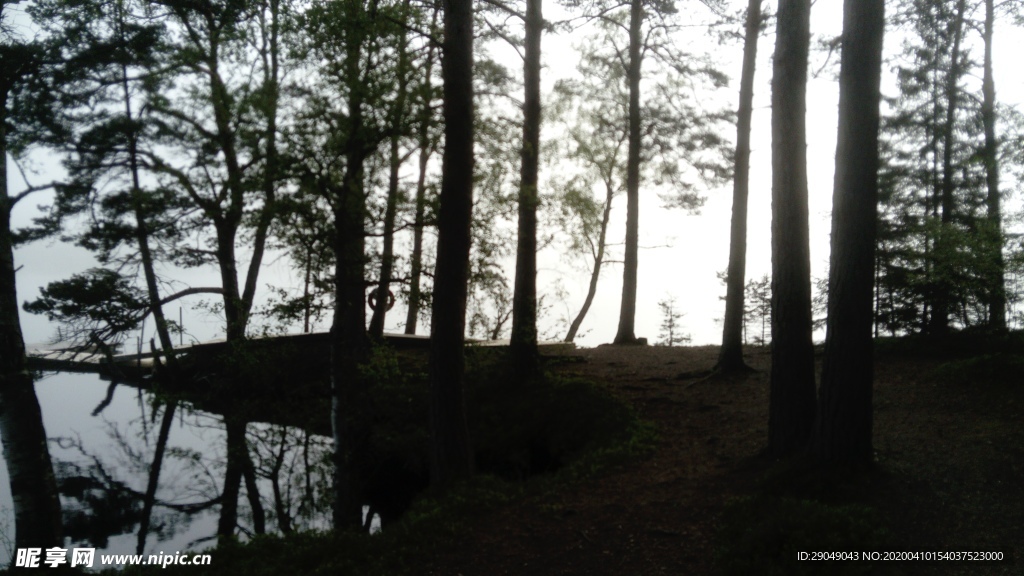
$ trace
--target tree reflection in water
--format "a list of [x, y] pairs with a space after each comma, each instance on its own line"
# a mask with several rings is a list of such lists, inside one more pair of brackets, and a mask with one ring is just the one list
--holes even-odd
[[[113, 386], [97, 392], [107, 397], [93, 414], [103, 418], [106, 440], [84, 439], [74, 433], [52, 440], [55, 468], [61, 497], [66, 534], [74, 545], [107, 549], [116, 535], [134, 535], [152, 551], [154, 544], [186, 538], [189, 546], [214, 543], [215, 527], [209, 521], [197, 522], [202, 512], [219, 508], [226, 464], [223, 419], [179, 402], [157, 403], [149, 392], [141, 393], [140, 413], [133, 417], [124, 413], [131, 409], [115, 401], [110, 409]], [[245, 435], [263, 508], [267, 510], [266, 531], [285, 533], [304, 530], [329, 528], [330, 439], [293, 427], [262, 423], [248, 423]], [[239, 499], [239, 532], [244, 539], [254, 534], [253, 517], [247, 489], [243, 486]], [[159, 478], [150, 480], [150, 470], [159, 470]], [[162, 466], [154, 466], [157, 454], [162, 454]]]

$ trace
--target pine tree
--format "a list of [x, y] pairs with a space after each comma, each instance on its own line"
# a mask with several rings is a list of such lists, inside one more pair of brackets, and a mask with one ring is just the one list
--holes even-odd
[[8, 133], [9, 125], [16, 131], [19, 125], [11, 115], [11, 106], [23, 90], [43, 73], [44, 51], [43, 46], [23, 41], [8, 28], [7, 1], [0, 5], [0, 161], [0, 251], [0, 431], [9, 478], [15, 518], [15, 546], [47, 548], [60, 546], [63, 542], [61, 535], [61, 511], [56, 482], [47, 445], [47, 437], [32, 377], [26, 365], [24, 344], [18, 312], [13, 234], [11, 227], [11, 212], [17, 202], [27, 197], [28, 191], [12, 196], [8, 191], [7, 158], [13, 134]]
[[761, 31], [761, 0], [750, 0], [747, 7], [737, 126], [737, 139], [734, 159], [733, 200], [728, 271], [726, 276], [727, 290], [722, 345], [716, 369], [725, 372], [746, 368], [742, 355], [744, 312], [744, 292], [746, 268], [746, 241], [751, 119], [752, 115], [753, 89], [758, 39]]
[[815, 386], [813, 347], [811, 337], [811, 304], [805, 125], [810, 2], [806, 0], [783, 0], [779, 3], [772, 87], [772, 334], [772, 360], [769, 423], [769, 451], [776, 456], [789, 456], [804, 448], [810, 438], [815, 414]]
[[473, 194], [473, 9], [470, 0], [444, 0], [444, 46], [442, 50], [442, 68], [444, 99], [445, 143], [442, 167], [442, 181], [438, 222], [438, 242], [432, 315], [430, 361], [430, 420], [432, 455], [431, 461], [432, 483], [445, 487], [472, 474], [473, 462], [466, 421], [463, 391], [464, 357], [463, 353]]
[[873, 460], [872, 427], [873, 348], [871, 315], [873, 295], [876, 212], [878, 193], [878, 136], [883, 33], [885, 25], [883, 0], [847, 0], [844, 4], [844, 19], [840, 79], [839, 121], [833, 206], [827, 330], [818, 413], [812, 450], [817, 457], [828, 462], [867, 467]]

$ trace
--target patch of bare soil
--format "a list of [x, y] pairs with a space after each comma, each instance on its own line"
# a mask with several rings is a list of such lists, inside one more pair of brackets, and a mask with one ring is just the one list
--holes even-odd
[[[601, 383], [634, 406], [641, 417], [658, 425], [659, 439], [655, 452], [648, 458], [554, 494], [529, 497], [474, 519], [460, 541], [440, 551], [423, 573], [454, 575], [542, 574], [716, 574], [716, 539], [723, 508], [734, 498], [757, 493], [771, 464], [759, 455], [767, 440], [768, 372], [770, 361], [767, 349], [748, 348], [746, 360], [756, 371], [731, 377], [702, 378], [700, 373], [715, 364], [718, 347], [673, 348], [626, 346], [606, 346], [572, 352], [579, 360], [560, 364], [556, 369]], [[1020, 489], [1024, 463], [1024, 428], [1020, 422], [1024, 400], [1024, 385], [1018, 382], [951, 382], [943, 373], [943, 360], [882, 356], [876, 360], [875, 409], [875, 441], [878, 465], [867, 485], [866, 503], [880, 510], [888, 523], [889, 540], [902, 550], [1001, 551], [1017, 560], [1001, 564], [939, 562], [880, 565], [875, 573], [928, 574], [1024, 574], [1024, 492]], [[820, 574], [832, 573], [827, 565], [821, 565]]]

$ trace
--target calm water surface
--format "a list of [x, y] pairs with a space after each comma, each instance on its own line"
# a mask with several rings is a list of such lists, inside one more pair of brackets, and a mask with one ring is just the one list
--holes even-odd
[[[125, 385], [116, 385], [106, 404], [111, 384], [92, 374], [51, 373], [35, 383], [61, 492], [67, 547], [96, 547], [96, 554], [134, 554], [143, 502], [164, 409], [150, 393]], [[213, 546], [220, 506], [195, 511], [180, 509], [215, 499], [223, 486], [225, 435], [221, 417], [180, 404], [174, 415], [145, 546], [146, 553], [171, 553]], [[327, 528], [330, 519], [328, 499], [330, 439], [308, 434], [300, 429], [253, 422], [248, 427], [249, 447], [257, 474], [260, 496], [267, 518], [267, 530]], [[13, 551], [14, 520], [6, 465], [0, 458], [0, 567], [9, 563]], [[252, 531], [251, 512], [243, 481], [239, 503], [240, 537], [245, 538]]]

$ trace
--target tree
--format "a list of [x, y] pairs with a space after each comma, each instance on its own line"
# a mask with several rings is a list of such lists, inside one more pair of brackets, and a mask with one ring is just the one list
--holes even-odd
[[542, 0], [527, 0], [525, 20], [523, 135], [521, 166], [521, 178], [518, 205], [518, 225], [515, 282], [514, 288], [510, 350], [514, 368], [521, 380], [535, 376], [538, 370], [537, 331], [537, 291], [536, 286], [537, 264], [537, 208], [539, 204], [538, 180], [540, 161], [541, 98], [540, 89], [541, 57], [541, 40], [544, 24], [542, 12]]
[[995, 13], [994, 0], [984, 0], [985, 12], [983, 30], [984, 53], [983, 70], [983, 99], [981, 111], [985, 137], [984, 137], [983, 160], [985, 165], [987, 193], [986, 199], [987, 213], [986, 234], [988, 242], [987, 251], [990, 262], [990, 271], [988, 275], [988, 299], [989, 325], [995, 331], [1003, 333], [1006, 329], [1006, 292], [1004, 275], [1005, 265], [1003, 254], [1002, 214], [999, 175], [998, 142], [996, 136], [996, 128], [995, 89], [992, 65], [992, 55]]
[[[710, 110], [693, 95], [698, 91], [721, 88], [727, 80], [706, 57], [674, 49], [670, 34], [678, 25], [669, 20], [675, 9], [660, 4], [650, 17], [641, 54], [647, 54], [645, 80], [646, 96], [641, 104], [630, 76], [638, 72], [630, 64], [630, 39], [624, 42], [620, 35], [631, 29], [633, 13], [611, 12], [598, 17], [596, 34], [582, 48], [578, 69], [582, 78], [557, 82], [552, 114], [567, 125], [567, 157], [579, 165], [556, 180], [555, 190], [566, 186], [579, 191], [599, 187], [605, 210], [610, 210], [612, 196], [624, 190], [629, 204], [631, 182], [639, 189], [639, 182], [658, 190], [665, 206], [695, 211], [704, 203], [696, 185], [716, 186], [731, 176], [727, 142], [720, 133], [732, 114], [724, 110]], [[582, 211], [572, 218], [590, 231], [572, 242], [601, 257], [594, 261], [587, 298], [574, 324], [578, 327], [589, 307], [606, 254], [604, 236], [608, 224], [597, 226], [601, 219], [581, 220]], [[624, 284], [619, 332], [631, 333], [635, 314], [635, 281]], [[638, 252], [638, 228], [632, 229], [628, 212], [624, 267], [635, 267], [636, 261], [630, 254], [633, 243]], [[564, 208], [586, 207], [575, 200], [583, 197], [573, 192]], [[637, 148], [634, 153], [630, 139], [636, 135]], [[636, 271], [623, 273], [635, 280]], [[635, 116], [632, 107], [635, 102], [639, 108]], [[635, 167], [635, 183], [630, 174]], [[640, 123], [634, 130], [633, 120]]]
[[[999, 259], [1002, 255], [1001, 210], [997, 204], [998, 168], [1014, 170], [1018, 155], [1006, 149], [1017, 140], [1013, 110], [999, 110], [1008, 133], [990, 150], [986, 117], [991, 120], [994, 140], [995, 117], [994, 86], [991, 103], [986, 102], [984, 72], [972, 56], [967, 31], [974, 27], [967, 5], [958, 1], [938, 2], [915, 1], [898, 4], [892, 21], [910, 30], [897, 61], [898, 98], [891, 99], [882, 131], [876, 310], [879, 324], [893, 334], [913, 332], [942, 333], [952, 328], [976, 325], [998, 326], [998, 319], [993, 316], [993, 304], [998, 305], [1001, 284]], [[980, 96], [971, 92], [971, 76], [982, 77]]]
[[615, 181], [609, 178], [604, 180], [605, 194], [603, 203], [596, 201], [591, 195], [590, 190], [596, 182], [584, 180], [579, 187], [566, 185], [559, 201], [561, 208], [560, 222], [564, 223], [561, 228], [570, 231], [572, 252], [586, 251], [591, 261], [587, 294], [579, 310], [571, 322], [564, 341], [573, 342], [594, 300], [602, 267], [605, 262], [607, 231], [610, 220], [612, 201], [617, 191]]
[[18, 311], [11, 212], [17, 202], [28, 195], [24, 192], [14, 196], [9, 195], [7, 174], [8, 126], [14, 125], [8, 108], [43, 67], [42, 47], [14, 38], [4, 11], [11, 4], [5, 1], [0, 4], [0, 188], [0, 317], [0, 437], [3, 441], [4, 457], [8, 468], [15, 518], [15, 546], [19, 548], [36, 547], [45, 549], [62, 545], [60, 502], [48, 448], [46, 435], [32, 377], [26, 365], [25, 352]]
[[861, 466], [870, 465], [873, 459], [872, 438], [872, 402], [873, 368], [872, 314], [878, 187], [878, 134], [883, 35], [885, 25], [883, 0], [847, 0], [844, 4], [838, 135], [833, 203], [827, 331], [817, 420], [812, 447], [815, 456], [827, 462]]
[[683, 343], [688, 343], [691, 339], [689, 335], [681, 332], [681, 327], [680, 320], [684, 314], [678, 310], [676, 299], [672, 296], [658, 302], [658, 307], [662, 314], [663, 318], [661, 325], [660, 341], [659, 344], [671, 347]]
[[[953, 38], [950, 55], [951, 68], [946, 77], [945, 90], [945, 120], [941, 136], [943, 152], [938, 204], [941, 214], [941, 224], [935, 245], [936, 255], [936, 267], [941, 283], [945, 283], [952, 277], [954, 264], [952, 254], [954, 241], [951, 230], [954, 216], [954, 193], [956, 189], [954, 181], [953, 149], [955, 136], [954, 127], [960, 93], [958, 84], [964, 69], [962, 46], [966, 0], [957, 0], [956, 14], [952, 22]], [[949, 331], [950, 290], [940, 284], [940, 288], [935, 292], [932, 304], [933, 310], [930, 320], [929, 330], [937, 335]]]
[[[192, 227], [200, 235], [211, 234], [212, 250], [193, 250], [191, 264], [212, 263], [218, 268], [221, 282], [226, 339], [235, 350], [245, 341], [270, 228], [277, 211], [278, 191], [282, 176], [278, 146], [283, 48], [281, 41], [288, 6], [276, 0], [248, 4], [167, 0], [158, 4], [169, 31], [164, 37], [170, 61], [164, 63], [159, 80], [146, 85], [145, 104], [158, 128], [156, 146], [139, 154], [145, 159], [143, 165], [169, 188], [180, 192], [193, 209], [179, 225]], [[263, 512], [245, 436], [247, 421], [241, 409], [225, 414], [227, 461], [218, 534], [223, 540], [232, 537], [236, 528], [239, 485], [244, 480], [257, 534], [263, 531]], [[237, 251], [242, 243], [251, 252], [241, 280]]]
[[761, 29], [761, 0], [750, 0], [747, 9], [744, 40], [744, 50], [737, 121], [737, 139], [734, 159], [733, 194], [733, 210], [731, 223], [729, 265], [726, 279], [727, 283], [726, 306], [723, 324], [723, 340], [716, 369], [723, 372], [746, 369], [742, 356], [746, 249], [747, 205], [749, 182], [750, 137], [757, 44]]
[[[316, 143], [328, 125], [335, 129], [325, 137], [329, 147], [322, 165], [307, 169], [308, 177], [331, 205], [334, 255], [334, 311], [331, 330], [331, 418], [334, 443], [333, 465], [333, 523], [336, 530], [357, 529], [363, 526], [356, 459], [360, 444], [355, 417], [355, 407], [364, 384], [359, 375], [359, 365], [368, 359], [369, 347], [366, 332], [364, 295], [365, 287], [366, 199], [364, 189], [364, 164], [377, 143], [365, 103], [373, 86], [368, 80], [366, 57], [373, 21], [362, 2], [316, 3], [305, 15], [314, 59], [327, 59], [331, 64], [322, 70], [325, 85], [330, 86], [328, 93], [312, 94], [311, 118]], [[335, 93], [345, 100], [341, 110], [329, 100]], [[307, 162], [317, 163], [317, 156], [308, 156]], [[335, 57], [335, 49], [343, 54], [340, 59]]]
[[626, 193], [627, 197], [626, 228], [622, 298], [621, 298], [619, 323], [614, 341], [617, 344], [630, 344], [638, 342], [634, 328], [636, 307], [639, 239], [639, 217], [640, 154], [641, 142], [640, 93], [642, 54], [641, 50], [643, 9], [642, 0], [631, 0], [630, 4], [628, 56], [626, 75], [629, 93], [628, 118], [628, 144], [626, 174]]
[[[408, 32], [404, 29], [398, 33], [397, 60], [395, 71], [397, 83], [396, 92], [390, 113], [391, 134], [389, 138], [388, 163], [388, 188], [382, 234], [382, 246], [380, 272], [376, 290], [378, 303], [371, 316], [369, 332], [373, 338], [379, 339], [383, 337], [385, 318], [387, 312], [394, 265], [394, 245], [395, 225], [399, 201], [399, 172], [404, 159], [399, 150], [400, 140], [406, 129], [408, 86], [411, 74], [409, 60]], [[399, 17], [401, 23], [411, 23], [410, 0], [404, 0]]]
[[[427, 43], [421, 79], [417, 92], [417, 143], [419, 148], [418, 173], [414, 203], [413, 230], [413, 243], [410, 261], [408, 307], [405, 328], [405, 334], [415, 334], [425, 293], [422, 286], [422, 279], [424, 267], [424, 250], [423, 237], [426, 221], [428, 203], [427, 198], [427, 175], [429, 162], [438, 145], [439, 136], [435, 133], [438, 120], [434, 104], [436, 88], [433, 82], [434, 67], [437, 57], [437, 43], [431, 38]], [[429, 29], [432, 35], [437, 27], [439, 6], [435, 5], [431, 12], [431, 24]]]
[[443, 7], [444, 36], [442, 54], [442, 68], [444, 103], [445, 144], [442, 163], [442, 180], [438, 218], [438, 240], [431, 327], [430, 364], [430, 420], [432, 455], [431, 461], [432, 483], [446, 487], [472, 473], [472, 455], [465, 416], [463, 389], [464, 357], [464, 337], [473, 188], [473, 8], [470, 0], [445, 0]]
[[[315, 2], [302, 17], [305, 82], [299, 90], [304, 103], [289, 133], [293, 166], [301, 189], [313, 191], [328, 205], [330, 214], [322, 224], [332, 242], [334, 310], [331, 332], [332, 423], [334, 440], [334, 523], [336, 530], [362, 528], [362, 497], [366, 479], [360, 475], [360, 462], [365, 461], [367, 446], [365, 403], [370, 383], [359, 368], [370, 359], [371, 345], [366, 326], [366, 287], [376, 284], [377, 299], [386, 307], [394, 270], [394, 237], [400, 205], [399, 168], [408, 154], [401, 149], [411, 130], [410, 95], [415, 94], [414, 104], [423, 107], [418, 121], [428, 122], [432, 92], [417, 84], [416, 39], [409, 31], [416, 28], [418, 14], [409, 3]], [[368, 225], [379, 222], [382, 228], [381, 273], [376, 282], [367, 281]], [[418, 221], [423, 222], [426, 205], [425, 186], [421, 185], [418, 194]], [[378, 312], [371, 320], [371, 332], [382, 335], [385, 317]], [[375, 191], [384, 188], [382, 216], [377, 219]], [[421, 153], [421, 182], [425, 177], [426, 161]], [[433, 145], [426, 127], [426, 146]], [[387, 174], [386, 178], [374, 178], [377, 173]]]
[[805, 122], [810, 3], [806, 0], [781, 0], [777, 14], [777, 35], [773, 68], [772, 100], [772, 359], [769, 424], [769, 452], [778, 457], [791, 455], [805, 447], [813, 429], [816, 400], [811, 322], [811, 304]]
[[419, 153], [418, 164], [418, 175], [414, 203], [413, 232], [413, 245], [410, 260], [409, 290], [407, 315], [405, 325], [405, 334], [416, 334], [424, 292], [422, 285], [423, 267], [423, 236], [426, 225], [427, 197], [427, 174], [429, 161], [437, 146], [437, 141], [433, 133], [434, 117], [432, 106], [434, 95], [434, 87], [431, 82], [435, 60], [435, 46], [432, 41], [427, 47], [422, 84], [419, 91], [419, 116], [417, 120]]

